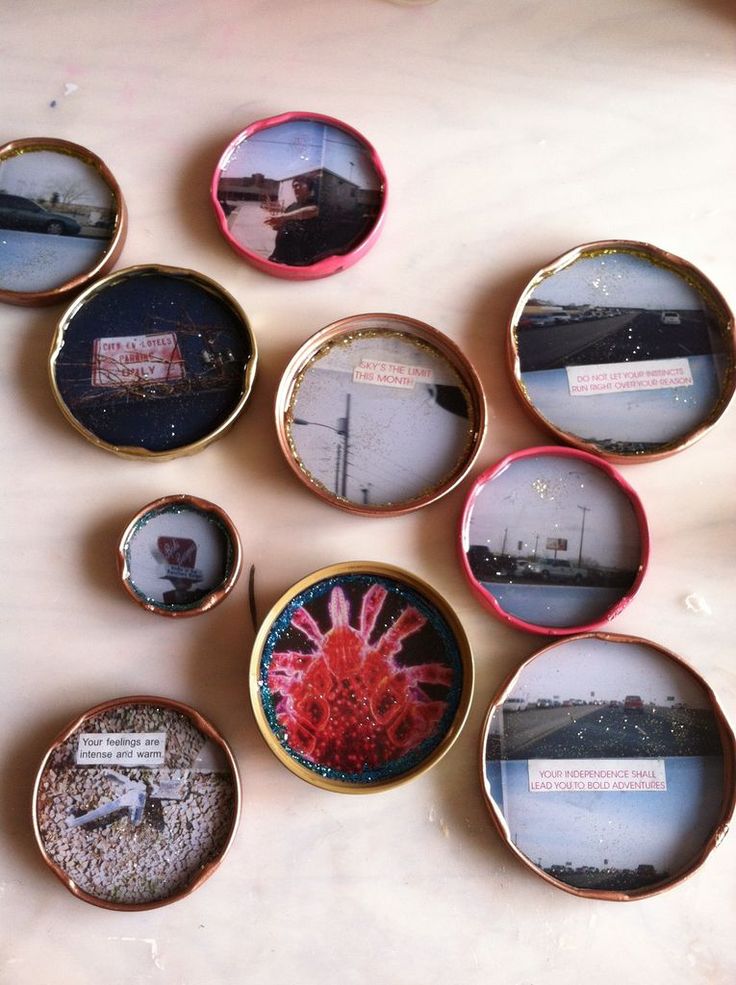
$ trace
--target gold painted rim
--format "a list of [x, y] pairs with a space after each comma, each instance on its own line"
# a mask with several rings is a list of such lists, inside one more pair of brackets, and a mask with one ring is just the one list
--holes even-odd
[[[515, 393], [531, 419], [551, 433], [561, 442], [620, 465], [633, 464], [666, 458], [689, 447], [710, 431], [725, 413], [736, 392], [736, 337], [734, 331], [734, 315], [723, 296], [708, 277], [690, 262], [649, 243], [631, 240], [604, 240], [582, 244], [561, 255], [534, 274], [520, 296], [508, 323], [506, 339], [507, 363]], [[709, 310], [716, 316], [729, 349], [728, 354], [729, 364], [726, 371], [722, 392], [713, 410], [703, 422], [682, 437], [662, 445], [658, 451], [626, 454], [607, 451], [594, 442], [587, 441], [560, 428], [542, 414], [531, 401], [522, 380], [518, 346], [518, 324], [524, 309], [533, 291], [545, 280], [585, 256], [597, 256], [624, 252], [639, 257], [671, 271], [682, 279], [702, 297]]]
[[[125, 591], [141, 608], [152, 613], [173, 618], [188, 618], [209, 612], [223, 601], [236, 584], [242, 569], [242, 543], [236, 527], [227, 513], [220, 507], [207, 500], [188, 494], [176, 494], [160, 498], [142, 507], [127, 525], [119, 543], [117, 555], [118, 573]], [[230, 542], [231, 563], [230, 570], [225, 579], [214, 589], [190, 608], [174, 610], [150, 601], [134, 590], [127, 558], [127, 549], [131, 538], [148, 514], [165, 511], [169, 507], [189, 507], [196, 513], [211, 514], [224, 530]]]
[[[487, 414], [484, 392], [476, 370], [461, 350], [450, 338], [431, 326], [407, 316], [385, 313], [365, 313], [346, 317], [330, 324], [313, 335], [297, 350], [282, 375], [275, 400], [275, 419], [279, 444], [289, 466], [302, 483], [325, 502], [351, 513], [363, 516], [399, 516], [419, 509], [436, 501], [449, 493], [461, 483], [472, 467], [480, 451], [487, 428]], [[325, 346], [350, 342], [352, 335], [361, 337], [372, 334], [405, 336], [408, 341], [425, 346], [450, 365], [461, 381], [468, 404], [470, 415], [466, 445], [455, 466], [448, 476], [426, 492], [403, 503], [371, 506], [353, 502], [334, 494], [314, 478], [301, 464], [290, 437], [289, 423], [297, 390], [306, 372]]]
[[[265, 617], [257, 633], [252, 650], [249, 673], [249, 686], [252, 710], [262, 738], [279, 761], [298, 777], [324, 790], [352, 794], [369, 794], [401, 786], [430, 769], [448, 752], [460, 734], [467, 719], [474, 689], [474, 667], [471, 646], [461, 622], [447, 601], [433, 588], [421, 579], [395, 566], [371, 561], [353, 561], [337, 563], [320, 569], [304, 577], [290, 588], [274, 603]], [[455, 639], [458, 648], [463, 677], [458, 707], [453, 722], [441, 741], [425, 760], [398, 777], [363, 784], [327, 778], [299, 763], [286, 751], [273, 733], [261, 704], [259, 684], [261, 658], [272, 625], [292, 599], [313, 585], [332, 577], [351, 574], [382, 577], [403, 583], [425, 599], [445, 619]]]
[[[196, 453], [226, 433], [235, 422], [247, 403], [253, 386], [258, 357], [256, 340], [247, 315], [233, 296], [217, 282], [205, 275], [191, 269], [157, 264], [142, 264], [118, 270], [92, 285], [76, 298], [63, 314], [57, 326], [49, 355], [49, 375], [52, 392], [61, 412], [71, 426], [87, 440], [98, 447], [122, 457], [163, 461]], [[66, 334], [77, 312], [93, 297], [120, 281], [133, 277], [160, 275], [190, 279], [229, 306], [242, 325], [251, 347], [251, 355], [246, 364], [243, 382], [243, 392], [238, 402], [226, 419], [211, 432], [194, 442], [179, 448], [158, 452], [133, 446], [119, 446], [106, 442], [84, 427], [77, 419], [64, 401], [56, 381], [56, 361], [64, 345]]]
[[[240, 822], [242, 792], [237, 763], [230, 747], [214, 726], [196, 710], [189, 706], [173, 699], [144, 695], [134, 695], [106, 701], [91, 708], [69, 723], [53, 741], [43, 758], [35, 779], [32, 795], [32, 812], [33, 830], [37, 845], [44, 861], [54, 874], [73, 895], [83, 901], [104, 909], [120, 911], [139, 911], [155, 909], [175, 902], [188, 896], [203, 884], [219, 866], [232, 845]], [[49, 759], [57, 748], [77, 731], [91, 718], [112, 709], [137, 704], [167, 708], [189, 718], [196, 728], [219, 746], [226, 757], [233, 779], [234, 812], [230, 831], [219, 855], [210, 861], [185, 889], [166, 898], [146, 903], [126, 904], [100, 899], [80, 888], [61, 866], [52, 860], [45, 848], [39, 825], [37, 806], [40, 785]]]
[[0, 146], [0, 159], [34, 151], [47, 151], [66, 154], [78, 158], [96, 170], [113, 195], [116, 211], [115, 223], [108, 245], [94, 265], [86, 272], [78, 275], [54, 288], [41, 291], [12, 291], [0, 289], [0, 302], [26, 306], [39, 306], [53, 304], [64, 300], [87, 285], [91, 281], [110, 270], [118, 259], [126, 239], [128, 217], [126, 204], [119, 184], [106, 164], [95, 153], [80, 145], [62, 139], [38, 137], [15, 140]]

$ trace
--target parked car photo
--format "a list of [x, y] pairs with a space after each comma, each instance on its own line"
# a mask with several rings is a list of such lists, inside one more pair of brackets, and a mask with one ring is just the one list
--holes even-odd
[[29, 199], [23, 197], [4, 193], [0, 193], [0, 228], [13, 229], [21, 231], [38, 232], [53, 235], [79, 235], [81, 228], [80, 224], [71, 217], [51, 212]]

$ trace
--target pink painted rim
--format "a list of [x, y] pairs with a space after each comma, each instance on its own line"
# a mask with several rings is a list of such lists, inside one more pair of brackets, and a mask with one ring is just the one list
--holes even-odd
[[[625, 608], [638, 592], [648, 566], [650, 553], [650, 539], [648, 522], [641, 500], [636, 492], [612, 465], [595, 455], [572, 448], [559, 446], [541, 446], [524, 449], [505, 456], [481, 474], [475, 481], [466, 499], [461, 519], [458, 545], [461, 565], [474, 593], [481, 603], [502, 621], [519, 630], [551, 636], [565, 636], [594, 631], [615, 617]], [[580, 626], [550, 627], [527, 622], [505, 611], [495, 598], [483, 588], [473, 574], [467, 559], [465, 546], [470, 518], [478, 496], [487, 483], [515, 461], [540, 455], [553, 455], [583, 461], [605, 473], [624, 493], [630, 501], [639, 525], [640, 541], [640, 558], [637, 577], [629, 591], [625, 594], [598, 619]]]
[[[220, 231], [232, 248], [256, 268], [271, 275], [290, 280], [312, 280], [332, 275], [355, 264], [371, 249], [382, 231], [388, 198], [388, 190], [386, 173], [373, 145], [355, 129], [341, 121], [322, 114], [306, 112], [289, 112], [280, 115], [255, 121], [235, 136], [222, 153], [214, 172], [210, 189], [210, 196]], [[371, 162], [381, 182], [381, 205], [373, 226], [360, 243], [347, 253], [330, 256], [304, 267], [297, 267], [276, 263], [264, 258], [245, 247], [231, 235], [227, 225], [227, 219], [217, 196], [218, 185], [225, 166], [237, 146], [249, 137], [262, 130], [295, 120], [310, 120], [323, 123], [342, 130], [359, 142], [370, 155]]]

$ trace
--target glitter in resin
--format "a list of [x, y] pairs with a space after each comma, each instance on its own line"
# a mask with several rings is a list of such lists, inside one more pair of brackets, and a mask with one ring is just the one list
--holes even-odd
[[[352, 782], [373, 782], [399, 775], [417, 765], [443, 740], [458, 707], [462, 673], [456, 642], [444, 620], [416, 594], [389, 580], [355, 576], [327, 579], [294, 599], [275, 623], [265, 647], [260, 680], [262, 702], [273, 731], [290, 754], [300, 762], [327, 777]], [[279, 650], [275, 647], [291, 643], [294, 648]]]

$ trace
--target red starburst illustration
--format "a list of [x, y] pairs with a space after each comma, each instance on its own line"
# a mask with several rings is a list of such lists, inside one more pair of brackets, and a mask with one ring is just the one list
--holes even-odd
[[324, 633], [304, 606], [295, 611], [290, 624], [310, 640], [313, 650], [308, 653], [290, 651], [274, 652], [268, 672], [268, 685], [274, 700], [277, 718], [290, 747], [312, 762], [343, 772], [360, 773], [401, 757], [433, 735], [446, 708], [446, 701], [432, 700], [421, 686], [428, 684], [451, 685], [452, 668], [437, 662], [406, 666], [395, 662], [405, 639], [420, 630], [428, 620], [413, 606], [405, 607], [391, 625], [373, 644], [369, 642], [388, 591], [379, 584], [373, 584], [362, 598], [357, 629], [350, 623], [350, 605], [341, 587], [332, 588], [329, 599], [330, 628]]

